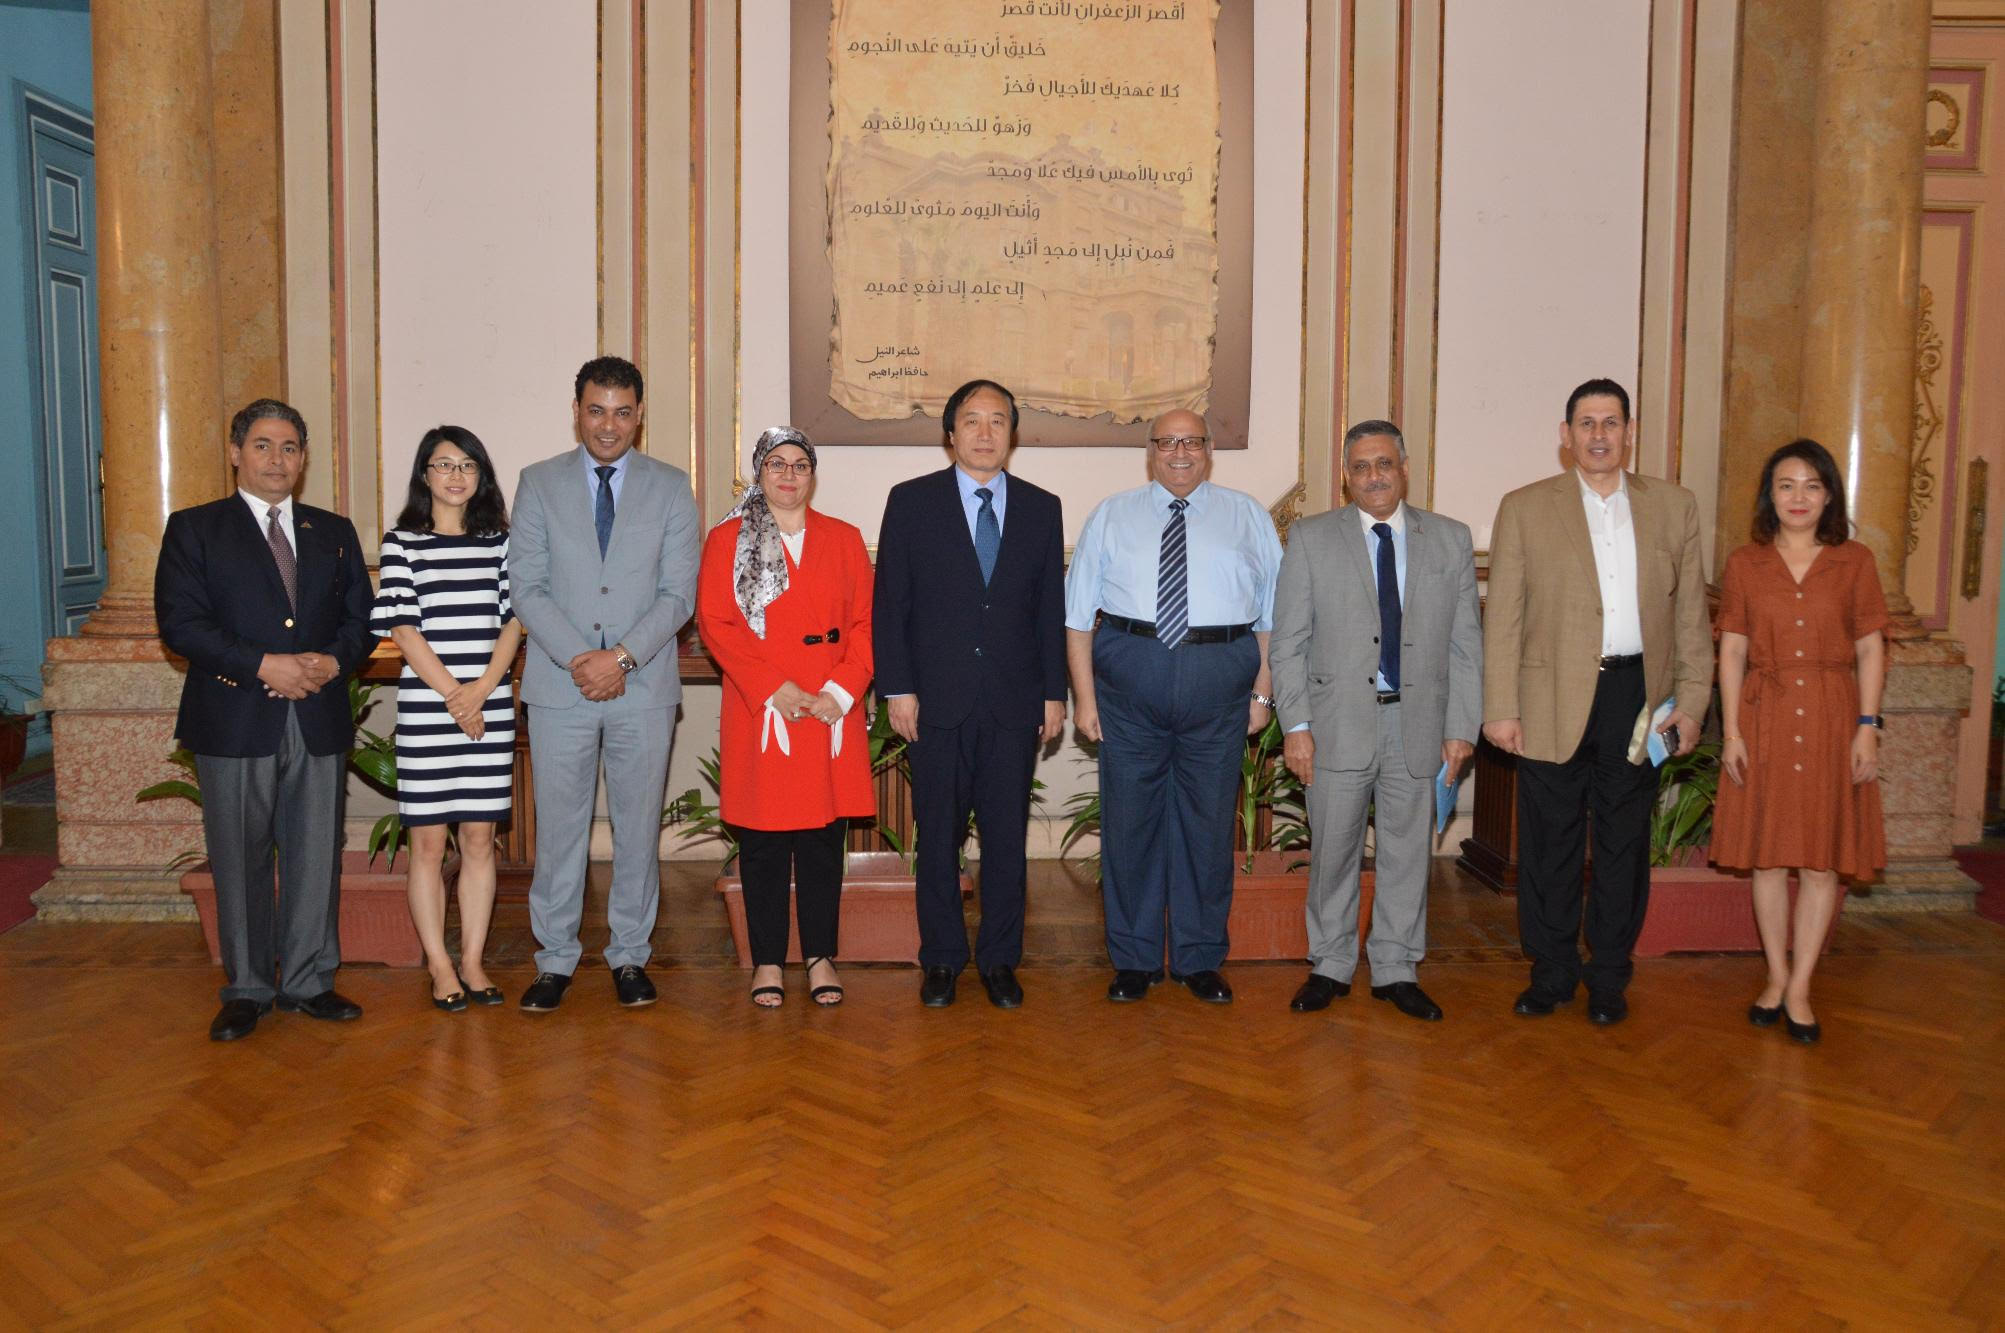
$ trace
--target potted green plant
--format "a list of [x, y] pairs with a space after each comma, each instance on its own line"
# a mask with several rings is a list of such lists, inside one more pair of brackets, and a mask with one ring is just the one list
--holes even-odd
[[[338, 930], [344, 961], [379, 962], [402, 967], [418, 966], [424, 955], [409, 914], [405, 874], [395, 869], [396, 851], [408, 842], [408, 833], [394, 809], [378, 819], [372, 829], [367, 850], [343, 851]], [[382, 736], [362, 726], [378, 686], [351, 678], [348, 684], [351, 713], [357, 736], [348, 756], [348, 766], [370, 784], [394, 797], [396, 786], [394, 735]], [[191, 849], [172, 864], [195, 863], [181, 875], [181, 889], [194, 900], [213, 961], [221, 962], [215, 906], [215, 883], [208, 862]], [[184, 748], [177, 748], [168, 758], [188, 776], [156, 783], [138, 793], [135, 800], [185, 799], [200, 807], [202, 799], [194, 757]], [[446, 873], [449, 881], [457, 868], [449, 862]], [[376, 858], [387, 851], [382, 867]]]
[[[853, 825], [849, 836], [840, 913], [840, 962], [916, 962], [919, 948], [913, 863], [916, 840], [910, 812], [910, 767], [907, 742], [890, 727], [888, 710], [878, 709], [869, 729], [870, 761], [879, 810], [875, 823]], [[714, 839], [726, 853], [724, 871], [715, 887], [725, 906], [741, 967], [752, 965], [740, 877], [731, 870], [739, 850], [715, 803], [721, 788], [720, 755], [715, 749], [698, 765], [706, 787], [692, 787], [671, 800], [663, 812], [663, 825], [680, 826], [684, 840]], [[799, 961], [798, 933], [790, 942], [789, 961]], [[973, 890], [964, 866], [960, 882], [964, 898]]]

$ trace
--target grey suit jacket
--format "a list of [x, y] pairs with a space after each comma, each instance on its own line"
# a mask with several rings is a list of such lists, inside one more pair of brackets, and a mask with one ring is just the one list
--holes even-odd
[[[1291, 529], [1277, 585], [1270, 656], [1281, 724], [1285, 731], [1308, 721], [1316, 743], [1315, 766], [1333, 770], [1360, 769], [1372, 764], [1377, 751], [1378, 602], [1373, 567], [1375, 553], [1362, 528], [1359, 509], [1354, 505], [1299, 521]], [[1406, 509], [1407, 571], [1400, 658], [1402, 743], [1410, 776], [1431, 778], [1439, 769], [1444, 738], [1475, 742], [1481, 725], [1482, 652], [1481, 629], [1471, 534], [1464, 524], [1408, 505]]]
[[613, 530], [603, 560], [598, 549], [590, 478], [576, 448], [523, 469], [514, 497], [509, 550], [510, 598], [529, 638], [520, 696], [529, 705], [567, 709], [583, 700], [567, 668], [578, 653], [622, 643], [641, 665], [627, 677], [625, 693], [604, 706], [617, 711], [674, 707], [681, 695], [674, 636], [692, 615], [700, 554], [700, 523], [688, 475], [676, 467], [632, 452], [620, 490]]

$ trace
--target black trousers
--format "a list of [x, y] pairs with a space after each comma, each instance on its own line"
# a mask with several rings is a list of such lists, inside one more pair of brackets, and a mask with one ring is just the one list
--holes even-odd
[[739, 844], [739, 865], [751, 954], [754, 966], [783, 965], [788, 952], [790, 883], [804, 958], [833, 957], [838, 953], [839, 908], [844, 868], [844, 841], [848, 820], [840, 818], [823, 827], [777, 831], [728, 826]]
[[[1585, 733], [1574, 755], [1563, 763], [1518, 760], [1516, 790], [1519, 843], [1518, 918], [1522, 944], [1532, 961], [1531, 986], [1556, 998], [1571, 997], [1583, 978], [1590, 992], [1622, 992], [1634, 973], [1631, 952], [1642, 927], [1648, 899], [1649, 822], [1659, 780], [1653, 765], [1628, 763], [1626, 751], [1645, 698], [1643, 669], [1638, 665], [1601, 670]], [[1593, 881], [1584, 907], [1589, 960], [1583, 967], [1580, 950], [1584, 861], [1591, 816]]]
[[963, 969], [970, 957], [959, 885], [959, 859], [971, 812], [980, 832], [980, 923], [973, 957], [980, 972], [1021, 963], [1025, 907], [1026, 843], [1030, 788], [1039, 742], [1039, 724], [1001, 724], [980, 707], [955, 727], [927, 727], [922, 709], [918, 740], [910, 746], [913, 810], [917, 832], [916, 887], [921, 966]]

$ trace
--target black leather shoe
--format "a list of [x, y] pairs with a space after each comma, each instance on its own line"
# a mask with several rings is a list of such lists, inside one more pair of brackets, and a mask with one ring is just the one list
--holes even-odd
[[1783, 1021], [1790, 1040], [1807, 1045], [1817, 1044], [1821, 1038], [1821, 1024], [1813, 1021], [1807, 1024], [1799, 1023], [1787, 1015], [1785, 1006], [1783, 1012]]
[[1513, 1012], [1522, 1016], [1548, 1016], [1560, 1006], [1571, 1002], [1572, 996], [1557, 996], [1534, 987], [1528, 987], [1517, 998], [1513, 1006]]
[[920, 993], [920, 1001], [924, 1007], [946, 1007], [955, 1003], [957, 986], [957, 970], [942, 965], [926, 967]]
[[1118, 1003], [1136, 1002], [1145, 998], [1152, 986], [1163, 980], [1164, 974], [1162, 970], [1118, 969], [1107, 993], [1109, 1000]]
[[539, 972], [521, 996], [518, 1006], [524, 1011], [536, 1013], [553, 1011], [558, 1008], [572, 980], [571, 975]]
[[990, 1001], [996, 1008], [1011, 1009], [1019, 1007], [1023, 1001], [1023, 990], [1009, 964], [978, 973]]
[[1229, 986], [1217, 971], [1208, 969], [1196, 973], [1180, 976], [1174, 978], [1197, 998], [1208, 1003], [1223, 1004], [1232, 1002], [1233, 994]]
[[361, 1006], [330, 989], [307, 999], [300, 999], [280, 994], [276, 1000], [277, 1008], [285, 1012], [300, 1013], [315, 1019], [331, 1021], [349, 1021], [359, 1018], [363, 1012]]
[[624, 1007], [641, 1007], [655, 1003], [658, 998], [658, 992], [641, 965], [629, 964], [613, 970], [617, 1002]]
[[1590, 1021], [1599, 1026], [1610, 1026], [1622, 1021], [1628, 1016], [1628, 1008], [1625, 997], [1619, 992], [1590, 992], [1587, 1008], [1587, 1015]]
[[1335, 998], [1347, 996], [1352, 988], [1350, 983], [1336, 980], [1313, 972], [1296, 992], [1290, 1003], [1291, 1011], [1300, 1013], [1320, 1011], [1328, 1007]]
[[212, 1041], [222, 1042], [236, 1040], [251, 1034], [261, 1016], [270, 1011], [272, 1005], [269, 1001], [262, 1003], [244, 998], [225, 1000], [210, 1026], [209, 1036]]
[[1427, 1021], [1441, 1021], [1444, 1011], [1413, 981], [1402, 981], [1383, 986], [1373, 986], [1371, 992], [1374, 999], [1389, 1000], [1401, 1012], [1411, 1017]]
[[1757, 1004], [1750, 1005], [1747, 1014], [1748, 1022], [1758, 1028], [1772, 1028], [1784, 1017], [1785, 1007], [1782, 1003], [1772, 1007], [1764, 1007]]

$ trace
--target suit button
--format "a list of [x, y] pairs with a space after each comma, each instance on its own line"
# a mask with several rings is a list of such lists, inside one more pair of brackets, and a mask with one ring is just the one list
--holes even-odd
[[1373, 636], [1372, 640], [1371, 640], [1373, 644], [1378, 644], [1380, 641], [1378, 636]]
[[974, 655], [978, 658], [983, 657], [983, 649], [979, 647], [974, 649]]
[[602, 586], [600, 590], [601, 594], [604, 595], [609, 593], [609, 587]]
[[595, 631], [602, 630], [602, 625], [598, 623], [594, 623], [593, 628]]
[[291, 618], [286, 618], [283, 623], [285, 628], [292, 628], [294, 625], [294, 620]]

